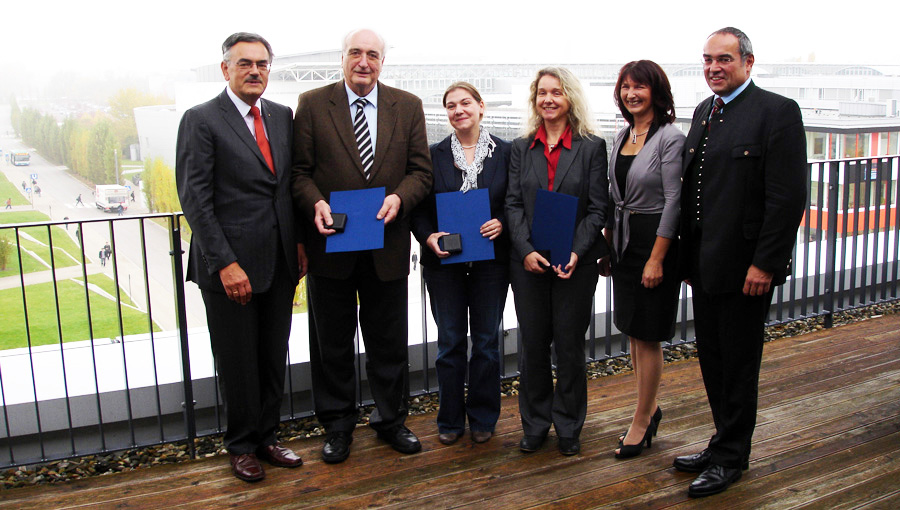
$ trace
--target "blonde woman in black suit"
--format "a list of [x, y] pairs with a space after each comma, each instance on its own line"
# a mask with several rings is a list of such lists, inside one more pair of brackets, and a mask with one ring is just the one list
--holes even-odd
[[[592, 133], [590, 112], [578, 79], [565, 68], [551, 67], [540, 70], [531, 86], [528, 135], [513, 141], [506, 206], [511, 240], [510, 279], [514, 295], [521, 341], [519, 403], [524, 435], [519, 448], [524, 452], [533, 452], [541, 447], [552, 424], [556, 431], [560, 453], [573, 456], [580, 451], [580, 435], [586, 414], [587, 396], [585, 373], [585, 333], [590, 322], [592, 300], [599, 274], [597, 260], [608, 253], [601, 231], [606, 219], [608, 192], [606, 143]], [[535, 197], [539, 189], [578, 197], [574, 240], [568, 264], [552, 266], [546, 257], [536, 251], [531, 236]], [[551, 346], [556, 349], [557, 382], [554, 388], [551, 363]]]

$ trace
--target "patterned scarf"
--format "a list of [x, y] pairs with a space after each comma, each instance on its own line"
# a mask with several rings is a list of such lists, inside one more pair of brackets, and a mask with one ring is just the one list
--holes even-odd
[[472, 189], [477, 189], [477, 176], [482, 172], [484, 159], [491, 157], [496, 144], [491, 138], [487, 128], [480, 127], [480, 132], [478, 140], [476, 144], [474, 157], [472, 163], [468, 165], [464, 150], [456, 135], [455, 130], [451, 135], [451, 147], [455, 165], [458, 168], [463, 172], [463, 183], [459, 191], [466, 192]]

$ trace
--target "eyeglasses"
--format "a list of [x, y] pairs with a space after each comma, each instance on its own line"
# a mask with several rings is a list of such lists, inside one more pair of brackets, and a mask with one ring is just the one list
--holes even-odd
[[242, 59], [235, 63], [235, 65], [239, 70], [244, 71], [249, 71], [255, 66], [261, 72], [267, 72], [270, 68], [271, 64], [267, 61], [258, 61], [254, 62], [246, 59]]

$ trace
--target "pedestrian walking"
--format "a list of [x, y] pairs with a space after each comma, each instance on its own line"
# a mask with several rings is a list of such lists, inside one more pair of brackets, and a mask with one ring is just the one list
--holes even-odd
[[101, 266], [105, 267], [106, 263], [106, 253], [104, 249], [105, 248], [101, 248], [98, 255], [101, 263]]
[[82, 195], [80, 194], [77, 195], [75, 205], [78, 206], [84, 206], [84, 204], [82, 200]]
[[11, 209], [11, 197], [7, 199], [5, 209]]

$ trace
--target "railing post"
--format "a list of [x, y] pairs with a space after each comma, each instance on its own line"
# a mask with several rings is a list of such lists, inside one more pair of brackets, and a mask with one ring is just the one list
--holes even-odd
[[176, 320], [179, 336], [181, 356], [184, 402], [183, 406], [184, 410], [185, 431], [187, 438], [189, 451], [191, 458], [196, 458], [195, 440], [196, 436], [196, 424], [189, 350], [186, 311], [186, 303], [184, 289], [184, 273], [182, 256], [184, 252], [181, 245], [181, 232], [178, 214], [173, 214], [170, 218], [170, 254], [172, 261], [173, 286], [175, 298]]
[[[832, 161], [828, 163], [828, 191], [827, 210], [826, 249], [824, 281], [825, 286], [824, 293], [824, 324], [827, 329], [833, 327], [833, 317], [835, 305], [834, 289], [836, 266], [836, 244], [838, 236], [837, 227], [837, 221], [841, 206], [838, 202], [840, 181], [839, 162]], [[846, 219], [849, 215], [844, 214], [846, 229]]]

